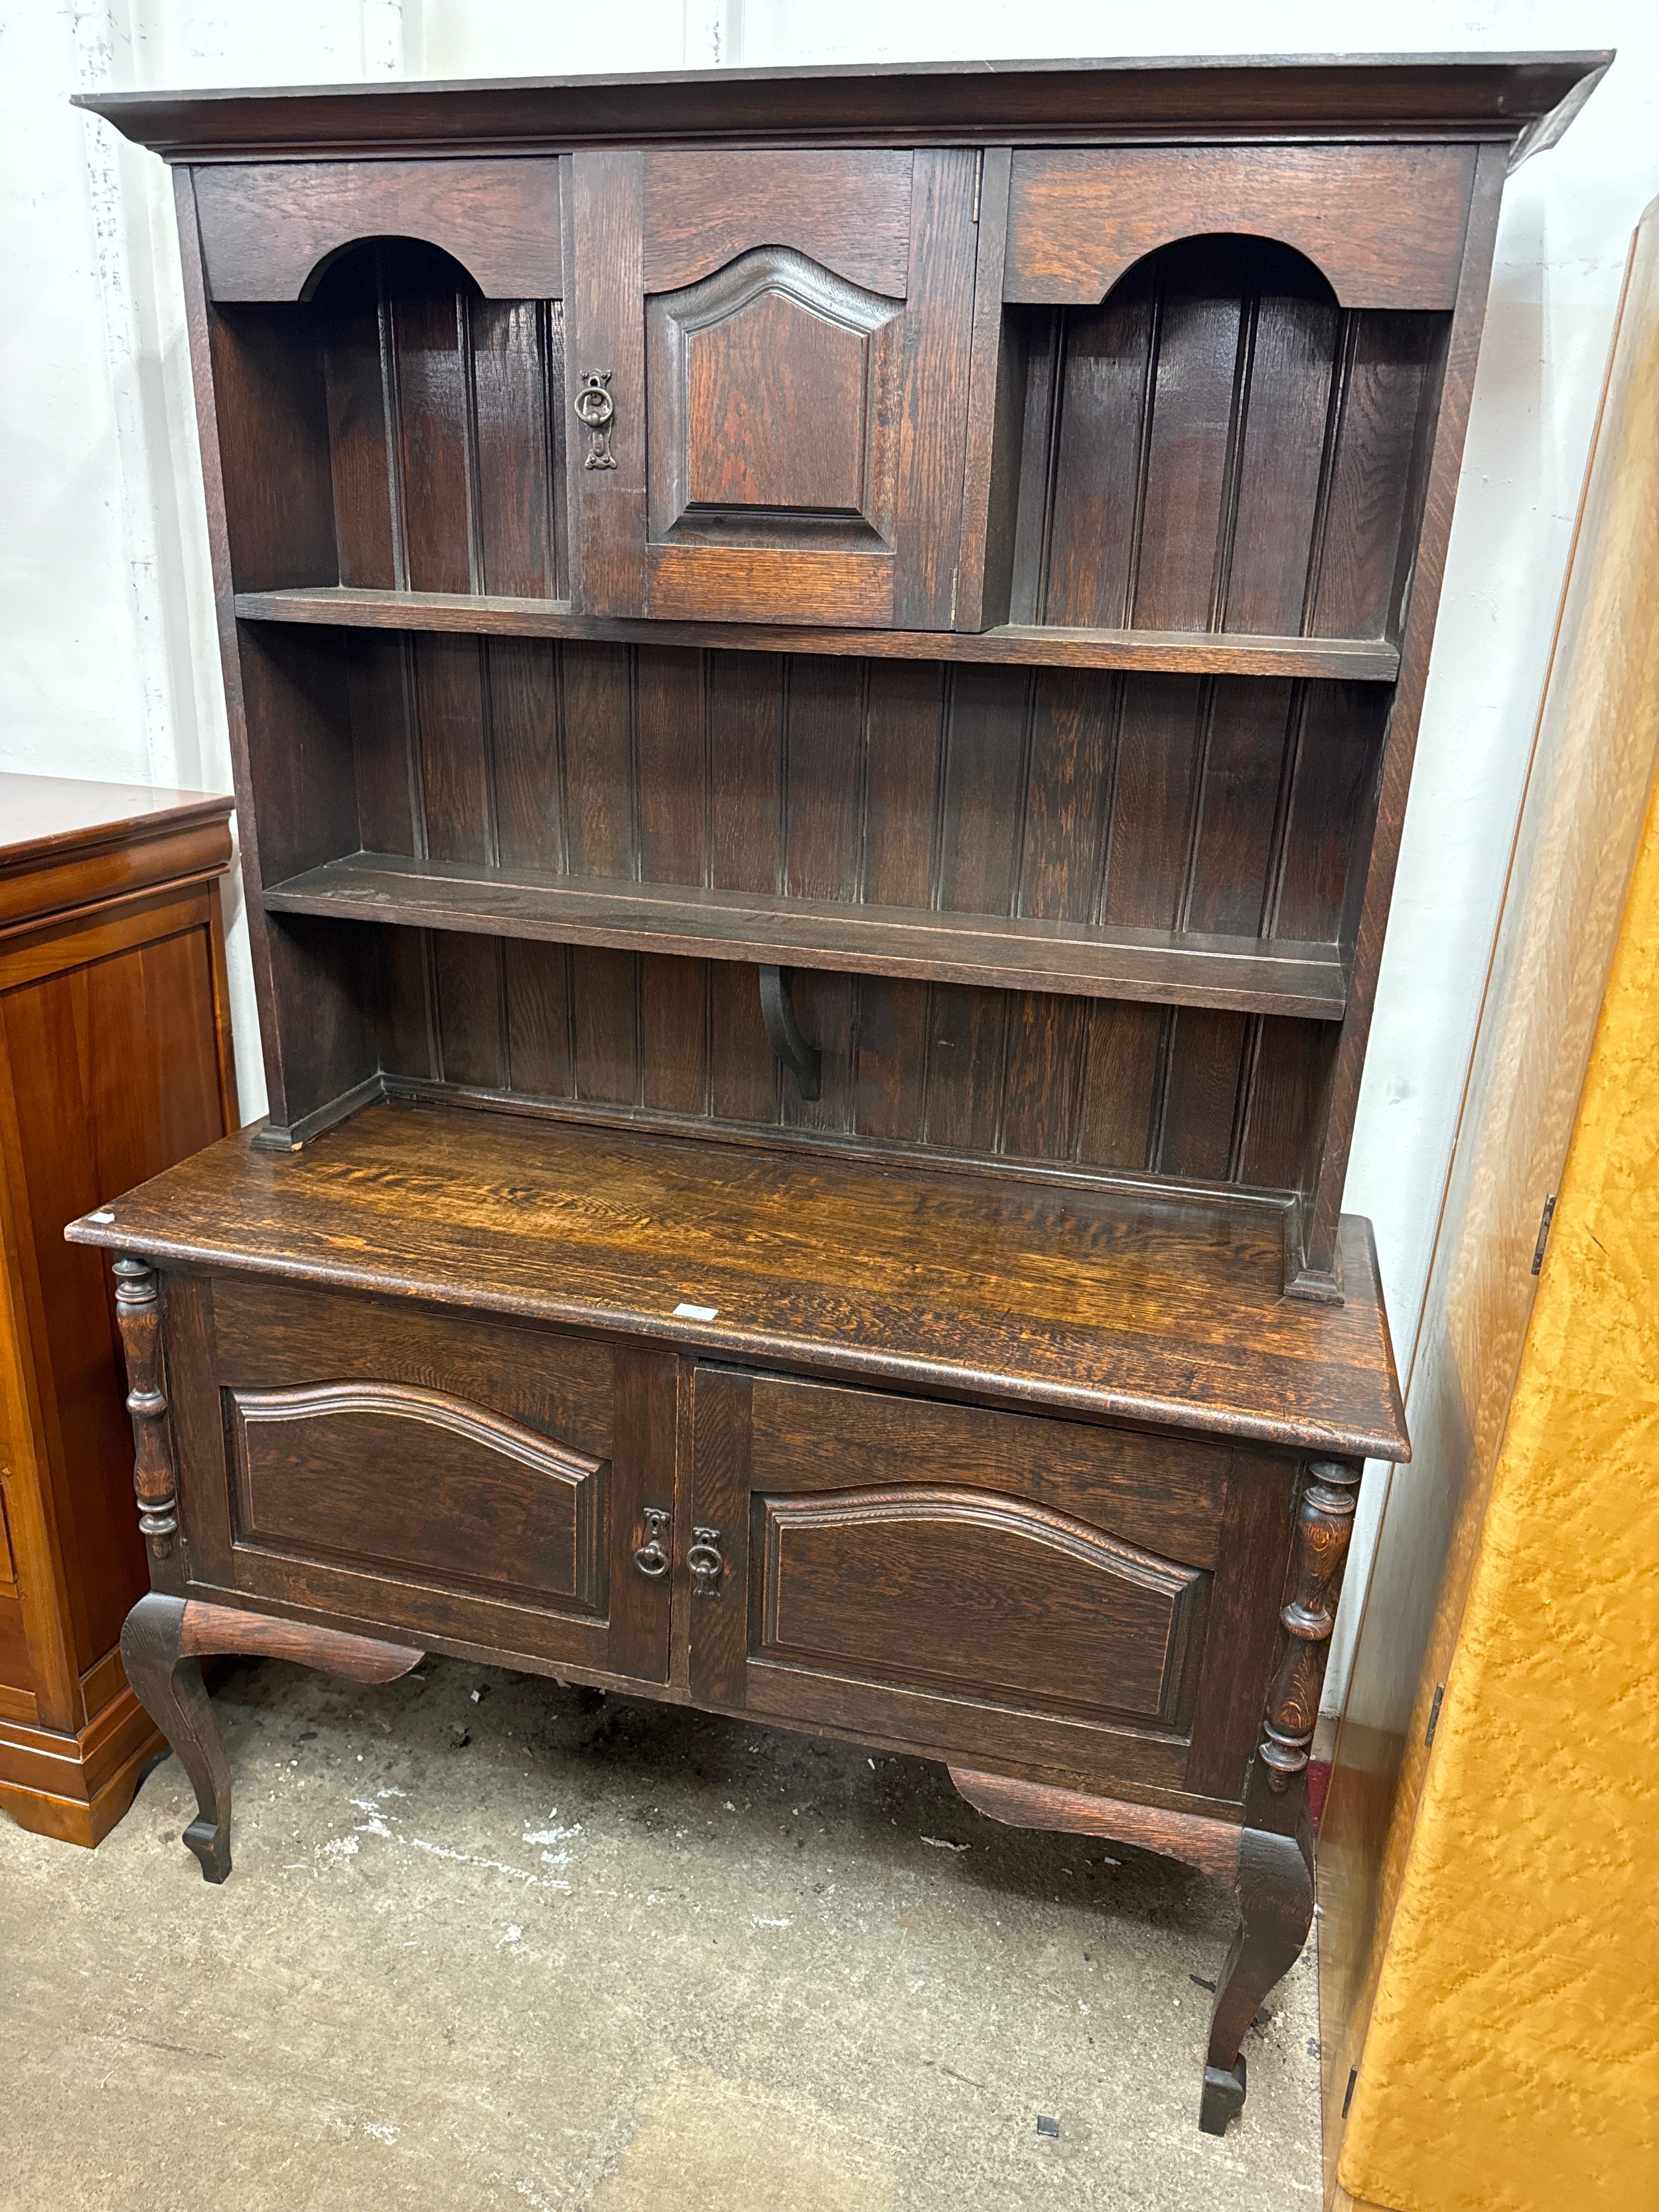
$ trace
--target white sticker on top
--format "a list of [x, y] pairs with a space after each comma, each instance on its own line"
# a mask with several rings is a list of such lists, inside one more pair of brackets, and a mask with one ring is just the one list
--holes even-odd
[[706, 1322], [713, 1320], [718, 1316], [719, 1308], [681, 1301], [673, 1310], [673, 1316]]

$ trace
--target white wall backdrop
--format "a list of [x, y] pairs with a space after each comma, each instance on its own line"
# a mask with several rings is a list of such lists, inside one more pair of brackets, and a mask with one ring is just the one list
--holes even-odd
[[[77, 88], [343, 82], [349, 79], [1109, 53], [1264, 53], [1328, 51], [1334, 18], [1313, 0], [1166, 0], [1159, 9], [1054, 0], [1040, 14], [1012, 0], [613, 0], [605, 8], [490, 0], [35, 0], [0, 21], [0, 276], [8, 313], [0, 363], [0, 768], [223, 789], [230, 781], [169, 196], [162, 167], [66, 104]], [[1401, 1368], [1411, 1352], [1626, 252], [1638, 213], [1659, 186], [1659, 9], [1651, 0], [1400, 0], [1340, 25], [1352, 52], [1619, 47], [1620, 60], [1561, 147], [1522, 168], [1508, 194], [1347, 1197], [1374, 1220]], [[239, 893], [228, 912], [244, 1110], [264, 1103]], [[1328, 1703], [1340, 1692], [1372, 1535], [1364, 1507], [1328, 1686]]]

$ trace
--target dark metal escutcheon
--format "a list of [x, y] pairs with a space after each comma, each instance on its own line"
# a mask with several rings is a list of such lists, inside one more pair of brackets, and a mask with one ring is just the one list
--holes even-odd
[[669, 1572], [670, 1560], [662, 1541], [669, 1529], [672, 1516], [668, 1510], [647, 1508], [642, 1510], [644, 1540], [633, 1553], [634, 1563], [641, 1575], [650, 1579], [659, 1579]]
[[585, 468], [596, 470], [614, 469], [617, 465], [611, 448], [608, 427], [614, 416], [616, 406], [608, 388], [612, 371], [590, 372], [582, 377], [573, 404], [575, 414], [591, 433], [590, 448], [583, 461]]

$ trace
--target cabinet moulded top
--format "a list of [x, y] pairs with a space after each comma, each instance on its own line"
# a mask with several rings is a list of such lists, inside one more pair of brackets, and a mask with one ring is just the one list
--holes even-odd
[[575, 77], [79, 94], [75, 100], [169, 161], [532, 149], [657, 142], [769, 144], [823, 137], [842, 144], [1012, 143], [1246, 136], [1481, 137], [1513, 139], [1516, 161], [1554, 143], [1613, 59], [1611, 51], [1577, 52], [1026, 60], [605, 75]]

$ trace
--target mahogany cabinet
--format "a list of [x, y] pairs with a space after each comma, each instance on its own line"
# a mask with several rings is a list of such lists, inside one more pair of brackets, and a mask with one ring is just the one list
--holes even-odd
[[125, 1812], [157, 1732], [126, 1682], [118, 1645], [125, 1614], [148, 1585], [144, 1547], [129, 1504], [131, 1452], [111, 1284], [96, 1255], [66, 1247], [62, 1228], [108, 1191], [151, 1175], [237, 1127], [218, 884], [230, 860], [228, 797], [0, 773], [0, 1807], [27, 1828], [93, 1846]]
[[1243, 2031], [1304, 1938], [1313, 1904], [1305, 1768], [1362, 1461], [1408, 1453], [1368, 1228], [1340, 1206], [1506, 166], [1559, 133], [1607, 58], [1552, 56], [1396, 63], [1099, 64], [95, 97], [86, 103], [174, 164], [270, 1118], [74, 1224], [72, 1239], [112, 1249], [135, 1384], [138, 1493], [155, 1585], [127, 1626], [128, 1666], [198, 1786], [190, 1843], [210, 1880], [229, 1871], [229, 1779], [195, 1662], [207, 1650], [270, 1650], [386, 1679], [434, 1647], [934, 1756], [996, 1818], [1139, 1839], [1236, 1881], [1243, 1920], [1212, 2016], [1200, 2121], [1219, 2132], [1244, 2098]]

